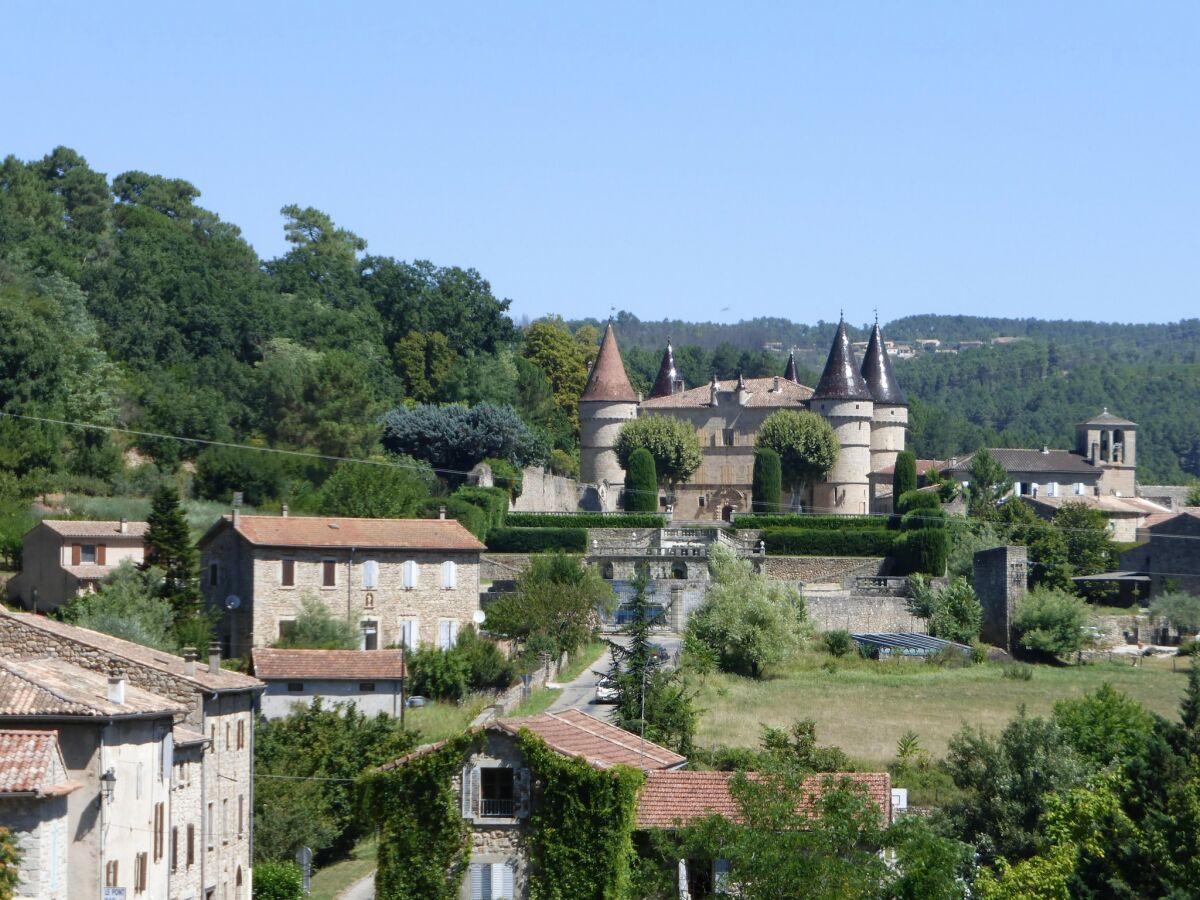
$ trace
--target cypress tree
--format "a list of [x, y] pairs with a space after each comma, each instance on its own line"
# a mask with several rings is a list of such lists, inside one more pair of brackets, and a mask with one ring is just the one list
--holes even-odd
[[782, 489], [782, 473], [780, 457], [776, 451], [768, 447], [759, 447], [754, 450], [752, 489], [752, 513], [774, 514], [779, 512]]
[[165, 483], [155, 493], [147, 521], [148, 527], [145, 538], [147, 547], [146, 566], [159, 566], [164, 572], [164, 597], [170, 601], [178, 613], [188, 613], [193, 611], [200, 598], [198, 583], [198, 556], [175, 488]]
[[657, 476], [653, 457], [647, 449], [639, 448], [630, 455], [625, 480], [625, 510], [632, 512], [657, 512], [659, 504]]
[[917, 488], [916, 458], [914, 453], [910, 451], [902, 451], [896, 456], [893, 475], [893, 494], [894, 502], [904, 494]]

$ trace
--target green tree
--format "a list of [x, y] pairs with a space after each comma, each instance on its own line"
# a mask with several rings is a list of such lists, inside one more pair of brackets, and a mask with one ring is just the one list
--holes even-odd
[[654, 459], [655, 471], [661, 485], [670, 486], [686, 482], [699, 467], [702, 461], [699, 441], [695, 429], [689, 422], [671, 417], [648, 415], [631, 420], [622, 426], [615, 444], [615, 450], [620, 464], [624, 470], [628, 468], [630, 458], [637, 449], [646, 449]]
[[451, 374], [457, 355], [445, 335], [438, 332], [419, 332], [413, 331], [398, 341], [393, 349], [393, 358], [397, 372], [404, 383], [408, 395], [422, 403], [436, 398], [443, 383]]
[[0, 826], [0, 900], [12, 900], [14, 892], [19, 880], [19, 866], [21, 857], [16, 838], [8, 827]]
[[163, 651], [174, 652], [177, 646], [173, 629], [177, 614], [169, 600], [163, 598], [163, 578], [161, 570], [154, 568], [139, 570], [127, 559], [104, 579], [96, 593], [79, 597], [60, 609], [63, 619], [78, 626], [105, 633]]
[[241, 492], [245, 503], [251, 506], [259, 506], [282, 497], [286, 481], [283, 463], [278, 455], [264, 450], [260, 451], [228, 447], [210, 447], [199, 454], [196, 460], [196, 472], [192, 487], [197, 497], [229, 503], [235, 492]]
[[255, 864], [254, 869], [253, 900], [303, 900], [304, 895], [302, 871], [294, 861], [263, 861]]
[[804, 601], [794, 589], [769, 579], [755, 570], [751, 562], [720, 546], [715, 546], [709, 558], [710, 581], [703, 604], [689, 618], [687, 632], [689, 646], [702, 646], [715, 656], [722, 670], [758, 678], [766, 668], [782, 663], [799, 644], [803, 636], [806, 617]]
[[779, 512], [782, 487], [782, 473], [780, 457], [771, 447], [755, 447], [752, 480], [752, 512], [774, 514]]
[[1012, 482], [1003, 466], [991, 454], [986, 447], [982, 447], [972, 456], [969, 468], [969, 486], [967, 490], [968, 514], [972, 517], [989, 521], [995, 520], [997, 507], [1012, 488]]
[[899, 452], [894, 463], [892, 494], [893, 498], [898, 498], [910, 491], [916, 490], [917, 486], [916, 455], [910, 451], [906, 450]]
[[548, 454], [547, 448], [510, 407], [498, 407], [484, 403], [471, 408], [455, 405], [441, 407], [426, 405], [391, 410], [383, 419], [385, 449], [394, 454], [404, 454], [426, 461], [437, 470], [448, 470], [465, 474], [479, 462], [488, 458], [502, 458], [519, 467], [543, 462]]
[[781, 410], [768, 416], [759, 428], [755, 446], [771, 448], [780, 456], [783, 480], [791, 492], [793, 508], [797, 508], [798, 495], [805, 486], [825, 475], [837, 461], [839, 450], [838, 440], [827, 420], [817, 414], [806, 411]]
[[1072, 747], [1096, 768], [1108, 766], [1118, 761], [1128, 761], [1143, 757], [1154, 734], [1155, 718], [1137, 702], [1115, 690], [1110, 684], [1106, 683], [1094, 692], [1078, 698], [1059, 700], [1054, 707], [1053, 718]]
[[177, 615], [187, 615], [194, 611], [200, 600], [198, 565], [198, 556], [179, 499], [179, 494], [171, 484], [163, 483], [154, 494], [147, 520], [145, 565], [161, 568], [163, 580], [162, 593], [175, 609]]
[[928, 621], [929, 633], [933, 636], [967, 645], [978, 639], [981, 625], [982, 611], [977, 597], [969, 581], [962, 577], [954, 577], [943, 587], [931, 589], [928, 577], [918, 575], [911, 577], [911, 591], [907, 604], [911, 613]]
[[388, 459], [376, 457], [368, 461], [339, 463], [319, 491], [316, 511], [326, 515], [372, 518], [400, 518], [413, 517], [421, 506], [429, 497], [436, 480], [428, 465], [408, 457], [395, 457]]
[[1043, 656], [1054, 656], [1072, 653], [1082, 648], [1085, 639], [1084, 628], [1088, 619], [1087, 605], [1077, 597], [1058, 589], [1038, 587], [1028, 593], [1016, 609], [1012, 624], [1020, 647], [1028, 651]]
[[1063, 504], [1054, 515], [1053, 524], [1061, 533], [1067, 548], [1067, 554], [1074, 575], [1089, 575], [1104, 572], [1110, 568], [1115, 555], [1107, 518], [1103, 513], [1080, 502], [1069, 502]]
[[1190, 485], [1186, 500], [1186, 505], [1191, 506], [1200, 506], [1200, 482]]
[[273, 645], [280, 648], [301, 649], [359, 649], [360, 635], [354, 623], [335, 616], [323, 601], [313, 595], [304, 595], [301, 600], [301, 610], [294, 622]]
[[534, 322], [525, 330], [522, 354], [544, 372], [551, 384], [556, 407], [574, 426], [578, 428], [578, 401], [587, 382], [589, 361], [595, 357], [596, 349], [594, 330], [577, 339], [560, 319], [552, 317]]
[[1154, 600], [1151, 606], [1151, 613], [1153, 617], [1165, 620], [1180, 633], [1194, 634], [1200, 631], [1200, 597], [1180, 591], [1171, 591], [1162, 594]]
[[659, 507], [659, 490], [654, 458], [646, 448], [640, 447], [631, 452], [625, 471], [624, 505], [627, 512], [657, 512]]

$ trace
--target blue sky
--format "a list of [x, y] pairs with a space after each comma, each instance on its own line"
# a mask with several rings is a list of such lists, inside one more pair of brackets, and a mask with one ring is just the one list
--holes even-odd
[[1163, 322], [1196, 315], [1200, 264], [1200, 5], [1193, 3], [582, 4], [578, 3], [47, 3], [6, 3], [0, 65], [6, 95], [0, 119], [0, 153], [34, 159], [65, 143], [111, 176], [134, 169], [191, 180], [202, 192], [201, 203], [236, 224], [265, 258], [284, 251], [280, 206], [314, 205], [368, 240], [370, 252], [476, 267], [520, 315], [604, 316], [612, 306], [642, 316], [718, 320], [778, 314], [804, 323], [833, 318], [842, 306], [851, 322], [929, 312]]

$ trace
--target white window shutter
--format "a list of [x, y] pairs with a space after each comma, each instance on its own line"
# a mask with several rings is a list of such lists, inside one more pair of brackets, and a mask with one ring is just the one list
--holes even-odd
[[478, 768], [473, 768], [465, 765], [462, 772], [462, 814], [464, 818], [470, 819], [474, 818], [475, 798], [477, 791], [476, 785], [479, 779]]
[[519, 818], [529, 817], [531, 798], [531, 782], [530, 771], [526, 768], [515, 769], [514, 776], [515, 816]]
[[417, 585], [417, 568], [415, 560], [406, 560], [403, 565], [403, 586], [407, 589], [414, 589]]
[[455, 646], [457, 642], [459, 623], [457, 620], [451, 620], [448, 624], [448, 630], [449, 646], [451, 647]]
[[474, 863], [469, 866], [470, 888], [470, 894], [471, 900], [490, 900], [490, 865]]
[[363, 588], [367, 590], [373, 590], [377, 588], [378, 582], [378, 563], [374, 560], [365, 560], [362, 566], [362, 572]]
[[442, 567], [442, 585], [443, 589], [452, 589], [456, 588], [456, 564], [452, 561], [448, 560], [443, 562]]
[[494, 863], [489, 865], [490, 871], [490, 891], [488, 895], [488, 900], [510, 900], [514, 897], [513, 888], [513, 879], [512, 866], [504, 863]]

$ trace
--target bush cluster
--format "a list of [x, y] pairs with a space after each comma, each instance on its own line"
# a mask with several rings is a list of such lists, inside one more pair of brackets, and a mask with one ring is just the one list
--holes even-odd
[[760, 533], [768, 554], [779, 555], [837, 556], [862, 557], [882, 557], [891, 554], [896, 533], [880, 529], [872, 530], [864, 529], [841, 531], [801, 528], [767, 528]]
[[441, 507], [445, 508], [446, 517], [456, 520], [481, 541], [486, 539], [489, 528], [489, 515], [477, 505], [455, 495], [447, 497], [432, 498], [424, 502], [418, 510], [417, 517], [427, 519], [438, 519]]
[[902, 532], [896, 539], [892, 549], [895, 560], [894, 575], [923, 574], [939, 577], [945, 574], [949, 548], [946, 530], [939, 528], [923, 528], [918, 530]]
[[895, 504], [895, 511], [899, 516], [917, 510], [925, 510], [940, 509], [941, 501], [937, 492], [917, 490], [911, 490], [900, 495]]
[[500, 650], [494, 642], [478, 636], [472, 627], [461, 632], [455, 646], [447, 650], [425, 647], [412, 652], [407, 657], [410, 693], [439, 700], [458, 702], [473, 691], [502, 690], [510, 686], [517, 678], [517, 667]]
[[477, 507], [484, 513], [487, 533], [502, 527], [505, 523], [509, 502], [509, 494], [505, 489], [497, 487], [488, 488], [465, 486], [460, 488], [451, 495], [451, 499], [456, 498]]
[[571, 527], [542, 528], [507, 527], [492, 531], [488, 536], [486, 541], [489, 551], [496, 552], [531, 553], [555, 551], [581, 553], [586, 550], [587, 538], [586, 529]]
[[511, 528], [661, 528], [666, 526], [665, 517], [659, 514], [647, 513], [638, 514], [630, 513], [607, 515], [596, 513], [582, 513], [561, 515], [540, 513], [509, 513], [504, 523]]
[[787, 527], [809, 530], [883, 530], [887, 528], [887, 518], [880, 516], [849, 516], [786, 514], [771, 515], [765, 514], [737, 515], [730, 527], [735, 530]]

